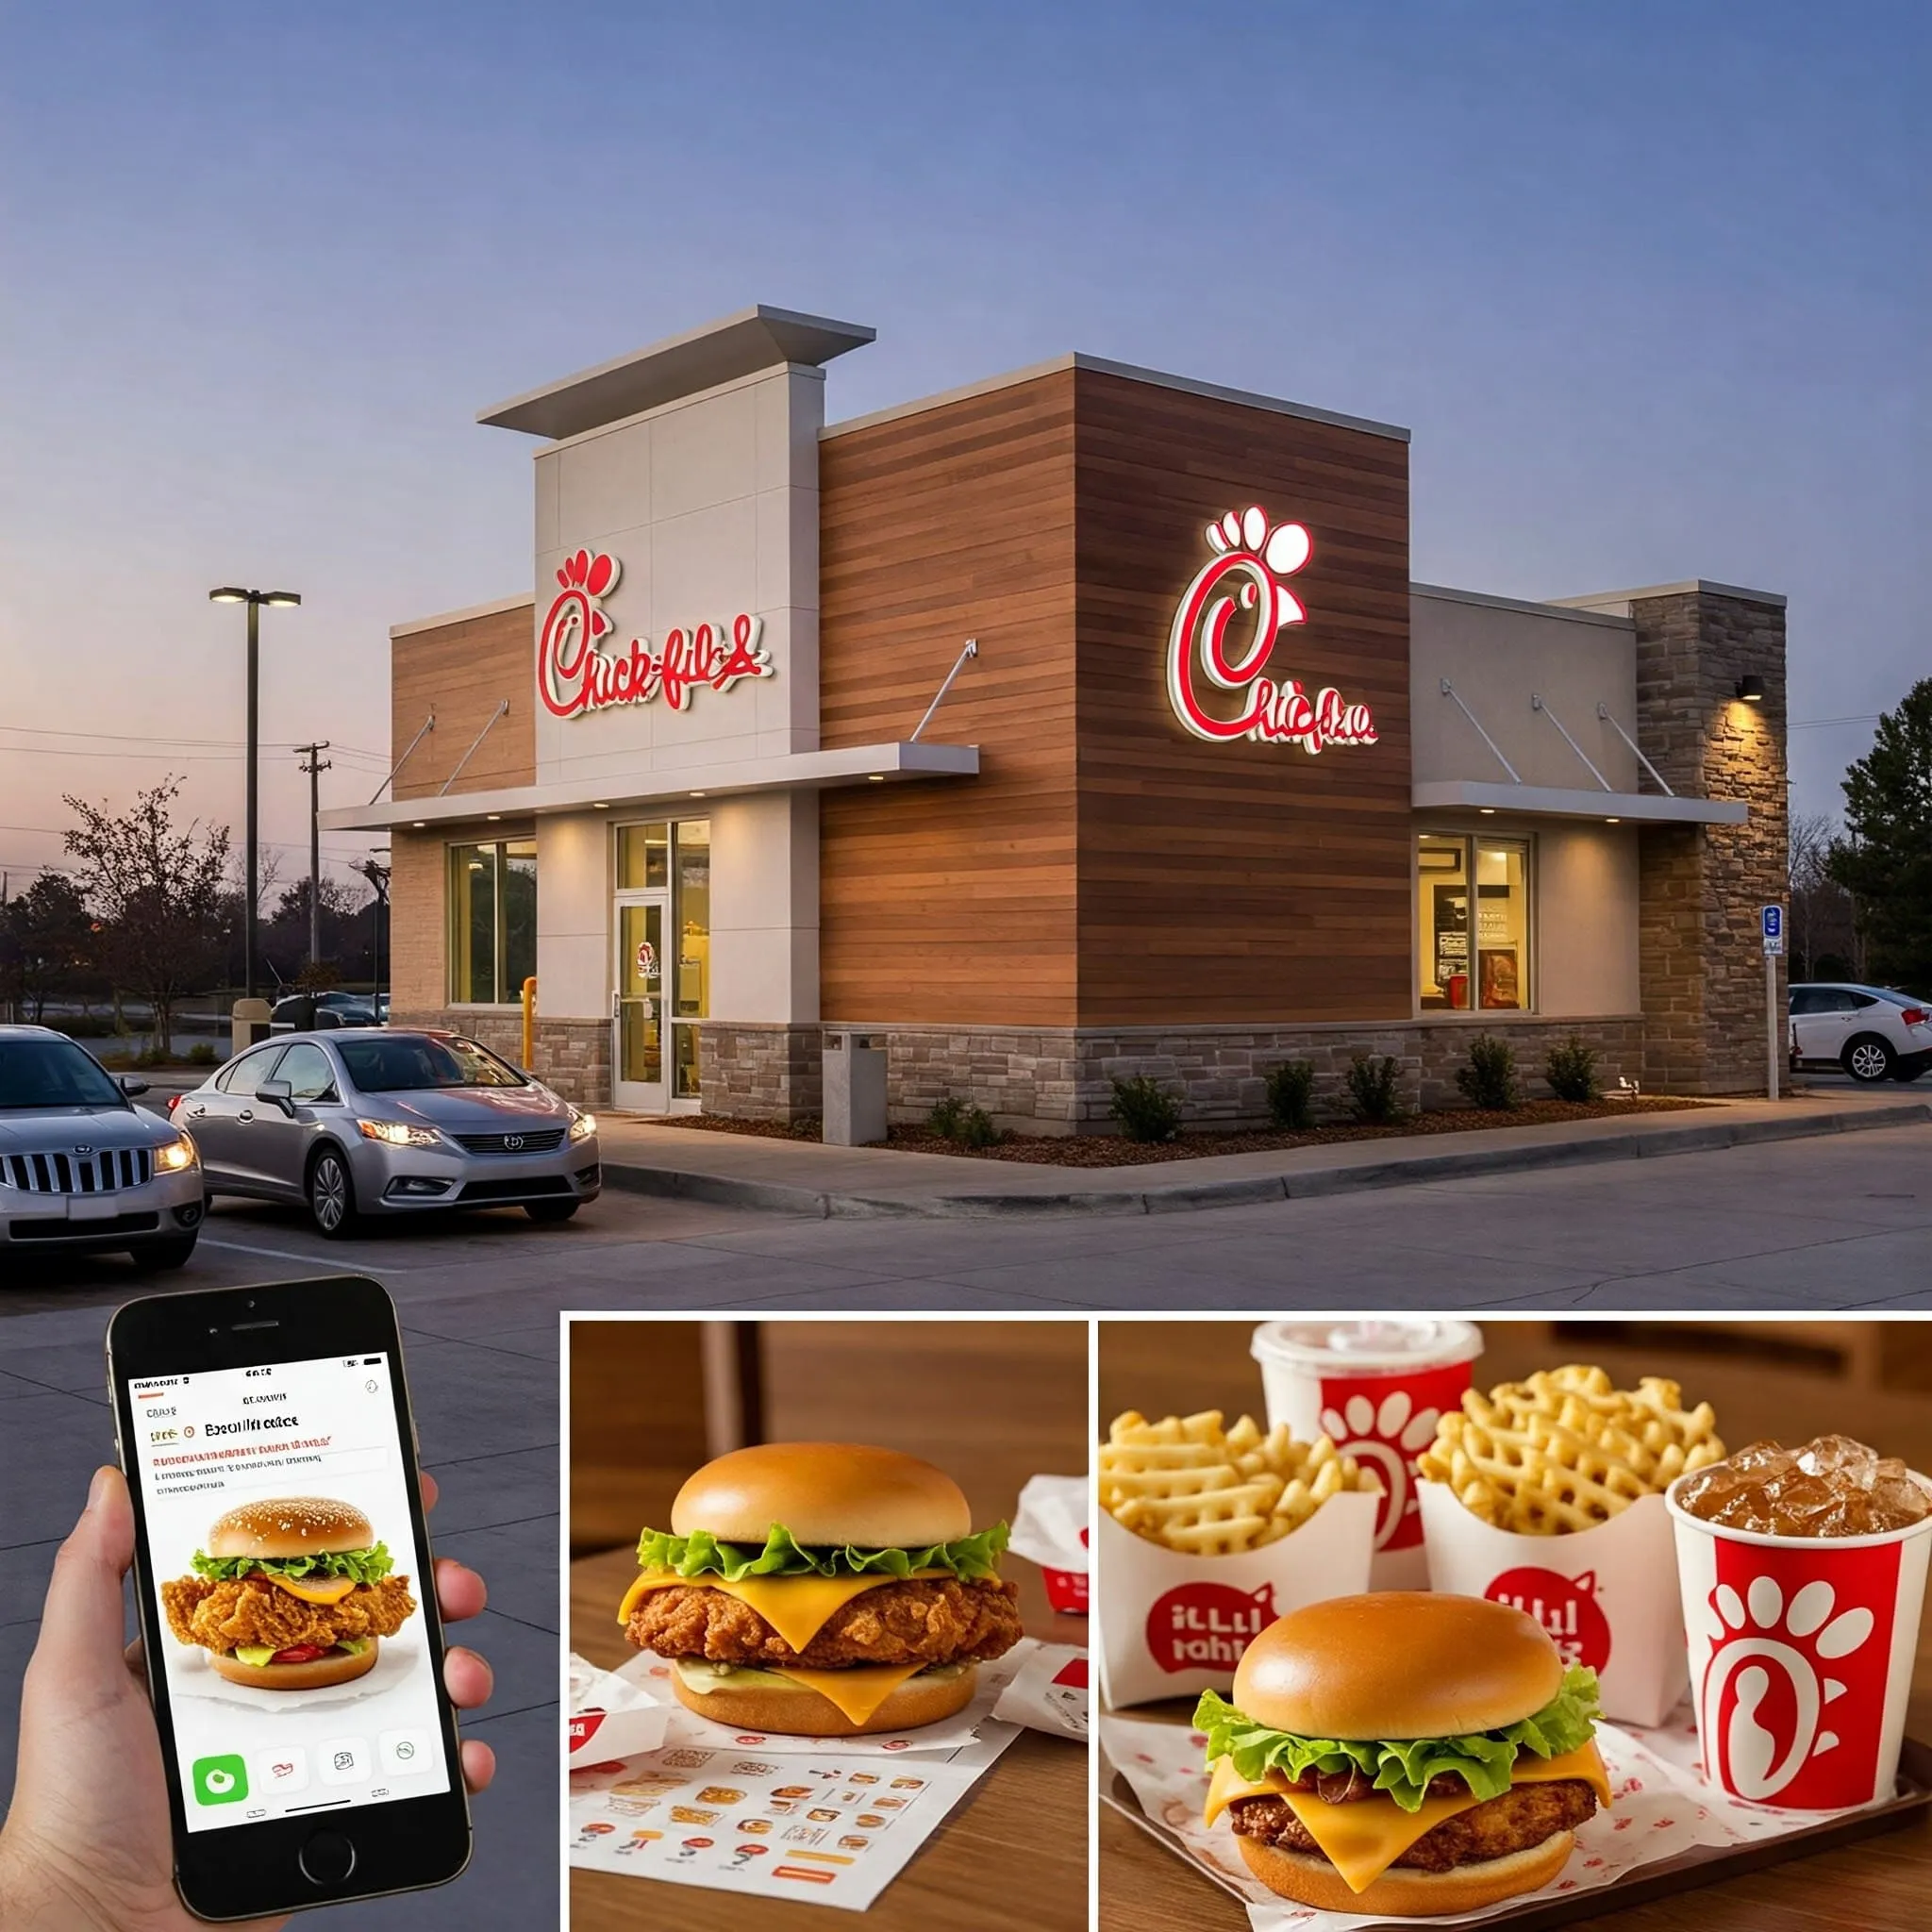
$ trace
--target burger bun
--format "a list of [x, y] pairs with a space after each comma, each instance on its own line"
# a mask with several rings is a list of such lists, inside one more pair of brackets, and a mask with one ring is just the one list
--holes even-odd
[[845, 1737], [908, 1730], [934, 1724], [957, 1713], [972, 1702], [976, 1687], [976, 1669], [969, 1667], [947, 1676], [916, 1675], [897, 1686], [864, 1723], [856, 1723], [819, 1691], [790, 1682], [754, 1682], [700, 1692], [688, 1688], [677, 1670], [671, 1671], [672, 1687], [680, 1703], [692, 1712], [736, 1730], [774, 1735]]
[[1392, 1865], [1360, 1892], [1354, 1891], [1325, 1857], [1288, 1850], [1237, 1834], [1236, 1841], [1249, 1869], [1258, 1880], [1278, 1895], [1323, 1911], [1369, 1915], [1374, 1918], [1430, 1917], [1470, 1913], [1539, 1889], [1556, 1879], [1574, 1848], [1574, 1833], [1565, 1830], [1541, 1843], [1494, 1859], [1460, 1865], [1440, 1874]]
[[972, 1532], [971, 1507], [957, 1482], [930, 1463], [898, 1451], [867, 1445], [824, 1442], [779, 1442], [748, 1446], [722, 1456], [691, 1474], [674, 1501], [670, 1524], [677, 1537], [705, 1531], [721, 1541], [762, 1545], [773, 1525], [783, 1524], [801, 1545], [913, 1549], [960, 1540]]
[[364, 1640], [366, 1648], [358, 1653], [336, 1650], [320, 1658], [306, 1662], [252, 1666], [229, 1655], [208, 1652], [209, 1665], [224, 1680], [252, 1689], [285, 1691], [323, 1689], [349, 1683], [368, 1674], [375, 1667], [380, 1640], [373, 1637]]

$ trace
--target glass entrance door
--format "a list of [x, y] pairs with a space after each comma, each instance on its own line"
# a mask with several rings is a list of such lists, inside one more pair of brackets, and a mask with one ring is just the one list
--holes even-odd
[[621, 894], [616, 903], [617, 958], [613, 1007], [613, 1098], [617, 1108], [660, 1113], [668, 1110], [665, 1058], [666, 1019], [664, 1007], [665, 939], [669, 922], [669, 894], [659, 892]]

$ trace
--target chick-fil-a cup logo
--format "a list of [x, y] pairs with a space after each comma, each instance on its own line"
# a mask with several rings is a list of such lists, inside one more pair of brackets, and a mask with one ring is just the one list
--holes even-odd
[[1583, 1666], [1601, 1673], [1609, 1663], [1612, 1647], [1611, 1625], [1598, 1600], [1594, 1572], [1586, 1572], [1572, 1577], [1543, 1568], [1519, 1567], [1497, 1575], [1483, 1593], [1489, 1600], [1518, 1608], [1544, 1627], [1567, 1665]]
[[[1167, 657], [1167, 685], [1172, 708], [1186, 729], [1203, 740], [1297, 743], [1313, 755], [1331, 745], [1372, 745], [1377, 740], [1369, 706], [1347, 701], [1331, 686], [1311, 694], [1296, 677], [1278, 683], [1261, 674], [1281, 630], [1306, 622], [1305, 607], [1282, 580], [1301, 571], [1313, 553], [1309, 532], [1298, 523], [1271, 524], [1262, 508], [1252, 506], [1243, 512], [1229, 510], [1204, 531], [1212, 557], [1187, 588], [1174, 614]], [[1208, 687], [1238, 694], [1231, 714], [1203, 703]]]
[[1149, 1610], [1145, 1627], [1147, 1649], [1158, 1666], [1170, 1674], [1218, 1666], [1233, 1667], [1257, 1635], [1275, 1619], [1272, 1583], [1245, 1592], [1223, 1583], [1196, 1582], [1179, 1586], [1158, 1598]]
[[1383, 1500], [1377, 1516], [1376, 1551], [1412, 1549], [1424, 1541], [1414, 1469], [1417, 1457], [1433, 1442], [1441, 1412], [1456, 1407], [1471, 1382], [1471, 1363], [1463, 1361], [1430, 1369], [1395, 1371], [1387, 1374], [1322, 1378], [1320, 1425], [1342, 1454], [1374, 1470], [1382, 1483]]
[[563, 719], [618, 706], [646, 703], [660, 696], [675, 710], [688, 710], [697, 688], [728, 692], [742, 677], [773, 677], [775, 669], [763, 650], [761, 619], [742, 612], [724, 623], [670, 629], [658, 650], [646, 639], [633, 638], [623, 654], [604, 643], [616, 630], [601, 601], [614, 589], [622, 570], [616, 557], [581, 548], [565, 559], [555, 574], [559, 586], [539, 635], [537, 681], [540, 698], [549, 712]]
[[1825, 1539], [1807, 1548], [1759, 1546], [1719, 1540], [1715, 1542], [1716, 1582], [1707, 1601], [1716, 1627], [1704, 1658], [1693, 1656], [1707, 1770], [1720, 1787], [1745, 1800], [1824, 1810], [1870, 1801], [1887, 1707], [1888, 1676], [1900, 1571], [1899, 1543], [1834, 1549]]

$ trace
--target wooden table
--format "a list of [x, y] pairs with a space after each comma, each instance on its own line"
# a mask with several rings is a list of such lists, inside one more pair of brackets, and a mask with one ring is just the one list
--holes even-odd
[[[681, 1932], [800, 1932], [800, 1928], [862, 1924], [870, 1932], [984, 1932], [996, 1922], [1049, 1932], [1074, 1932], [1088, 1925], [1088, 1755], [1072, 1742], [1027, 1730], [1011, 1744], [862, 1919], [827, 1906], [763, 1899], [597, 1871], [572, 1870], [571, 1932], [638, 1932], [641, 1927], [674, 1926]], [[637, 1572], [632, 1552], [613, 1550], [571, 1565], [571, 1648], [593, 1662], [612, 1669], [636, 1655], [615, 1621], [615, 1608]], [[1051, 1612], [1038, 1570], [1023, 1558], [1008, 1557], [1002, 1573], [1020, 1584], [1023, 1621], [1027, 1634], [1050, 1642], [1087, 1644], [1088, 1620]]]
[[[1924, 1470], [1932, 1467], [1932, 1397], [1909, 1387], [1855, 1388], [1852, 1364], [1838, 1384], [1818, 1365], [1781, 1366], [1740, 1342], [1736, 1353], [1670, 1352], [1667, 1324], [1645, 1324], [1640, 1346], [1588, 1343], [1573, 1327], [1554, 1346], [1543, 1323], [1482, 1322], [1489, 1347], [1476, 1374], [1483, 1382], [1519, 1375], [1531, 1367], [1581, 1358], [1603, 1360], [1616, 1372], [1659, 1374], [1679, 1378], [1690, 1399], [1708, 1396], [1732, 1447], [1764, 1435], [1793, 1442], [1830, 1427], [1859, 1435]], [[1623, 1910], [1608, 1908], [1577, 1924], [1607, 1932], [1908, 1932], [1932, 1924], [1932, 1819], [1849, 1846]], [[1260, 1384], [1245, 1353], [1253, 1324], [1124, 1324], [1111, 1360], [1102, 1324], [1102, 1423], [1112, 1407], [1133, 1406], [1157, 1415], [1168, 1407], [1260, 1407]], [[1105, 1806], [1099, 1819], [1101, 1927], [1108, 1932], [1248, 1932], [1243, 1906]], [[1932, 1742], [1932, 1616], [1922, 1625], [1907, 1735]], [[1805, 1333], [1807, 1324], [1740, 1324], [1769, 1341]], [[1186, 1706], [1153, 1706], [1133, 1713], [1186, 1722]]]

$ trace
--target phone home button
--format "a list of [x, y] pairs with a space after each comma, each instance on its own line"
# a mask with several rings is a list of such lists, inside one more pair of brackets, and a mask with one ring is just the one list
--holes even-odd
[[315, 1834], [302, 1848], [298, 1855], [298, 1864], [305, 1877], [317, 1886], [332, 1886], [341, 1884], [352, 1875], [356, 1862], [355, 1847], [349, 1839], [338, 1832], [323, 1831]]

